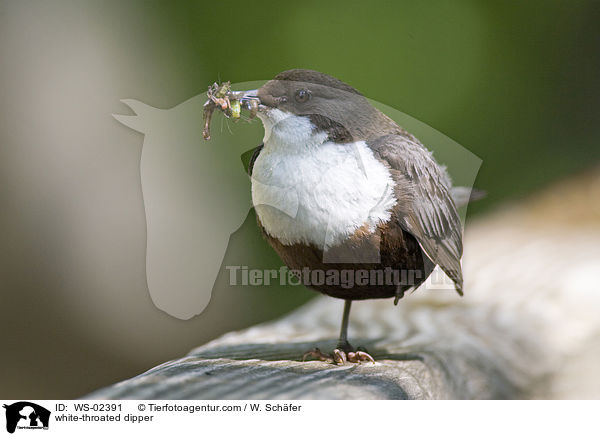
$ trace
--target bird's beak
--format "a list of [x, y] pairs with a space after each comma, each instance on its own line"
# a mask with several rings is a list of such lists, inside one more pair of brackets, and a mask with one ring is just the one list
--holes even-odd
[[233, 91], [230, 96], [238, 100], [239, 100], [242, 107], [248, 110], [253, 110], [253, 108], [257, 108], [261, 103], [261, 102], [258, 96], [258, 89], [243, 91]]

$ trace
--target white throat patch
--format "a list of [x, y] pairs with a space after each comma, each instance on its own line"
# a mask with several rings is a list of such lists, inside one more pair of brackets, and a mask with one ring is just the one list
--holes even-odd
[[326, 143], [327, 133], [314, 133], [312, 124], [308, 118], [288, 114], [273, 108], [268, 115], [261, 115], [265, 130], [264, 147], [254, 164], [252, 179], [252, 200], [259, 218], [266, 232], [286, 245], [298, 243], [311, 244], [323, 249], [338, 245], [360, 228], [372, 232], [378, 224], [390, 220], [392, 206], [397, 202], [394, 196], [394, 184], [388, 169], [374, 157], [373, 153], [364, 141], [346, 144]]

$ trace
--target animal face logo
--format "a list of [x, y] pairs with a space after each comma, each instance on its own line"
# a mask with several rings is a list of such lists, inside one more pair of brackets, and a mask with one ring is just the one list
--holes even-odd
[[[119, 122], [144, 135], [140, 166], [141, 181], [147, 225], [146, 272], [149, 291], [153, 302], [158, 308], [179, 319], [188, 319], [201, 313], [209, 303], [215, 280], [221, 268], [231, 235], [240, 228], [252, 206], [251, 195], [251, 182], [239, 158], [260, 144], [263, 137], [274, 133], [273, 125], [265, 132], [260, 122], [234, 124], [217, 113], [210, 142], [203, 139], [202, 113], [206, 95], [202, 93], [170, 109], [158, 109], [132, 99], [122, 100], [136, 115], [113, 115]], [[450, 168], [455, 184], [472, 186], [481, 163], [480, 159], [458, 144], [430, 127], [394, 109], [369, 100], [371, 104], [418, 137]], [[294, 219], [298, 213], [302, 213], [305, 201], [317, 201], [307, 192], [295, 192], [292, 186], [276, 186], [264, 180], [252, 180], [255, 185], [268, 185], [262, 190], [265, 208], [277, 208], [279, 213]], [[369, 168], [359, 148], [315, 178], [315, 184], [337, 179], [338, 166], [354, 165], [360, 177], [370, 177]], [[379, 201], [373, 201], [373, 208], [391, 201], [389, 187], [383, 182]], [[233, 84], [232, 88], [243, 90], [260, 88], [266, 81]], [[323, 241], [326, 245], [332, 234], [329, 225], [324, 225]], [[322, 217], [323, 223], [334, 223], [326, 217]], [[378, 253], [370, 253], [371, 257], [376, 261]]]
[[6, 417], [6, 428], [9, 433], [14, 433], [17, 428], [32, 429], [48, 429], [50, 416], [51, 412], [43, 407], [31, 402], [21, 401], [23, 402], [17, 402], [10, 405], [4, 405]]

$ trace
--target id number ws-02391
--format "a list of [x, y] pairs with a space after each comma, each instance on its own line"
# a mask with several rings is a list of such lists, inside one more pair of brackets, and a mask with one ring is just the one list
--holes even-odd
[[75, 411], [87, 412], [91, 411], [98, 412], [117, 412], [115, 411], [122, 412], [122, 404], [106, 403], [80, 404], [76, 403], [74, 406]]

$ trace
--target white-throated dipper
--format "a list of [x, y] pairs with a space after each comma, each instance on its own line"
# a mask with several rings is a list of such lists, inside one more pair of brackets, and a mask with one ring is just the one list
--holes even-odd
[[331, 356], [316, 349], [307, 354], [339, 363], [373, 360], [369, 354], [352, 348], [346, 339], [351, 301], [378, 298], [401, 298], [405, 292], [422, 284], [437, 264], [451, 278], [458, 293], [462, 295], [462, 230], [448, 174], [418, 140], [373, 106], [354, 88], [331, 76], [311, 70], [293, 69], [279, 74], [259, 89], [241, 93], [242, 106], [256, 108], [265, 130], [264, 142], [254, 151], [248, 170], [252, 178], [252, 198], [259, 226], [267, 240], [284, 262], [306, 286], [330, 296], [346, 300], [338, 345]]

